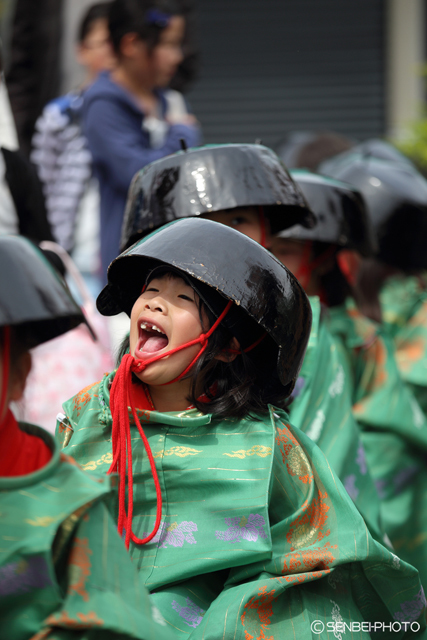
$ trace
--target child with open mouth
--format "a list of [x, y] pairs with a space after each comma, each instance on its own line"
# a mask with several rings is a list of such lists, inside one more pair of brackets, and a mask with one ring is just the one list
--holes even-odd
[[294, 276], [259, 244], [233, 229], [209, 220], [192, 218], [176, 221], [137, 243], [109, 265], [108, 284], [98, 297], [98, 309], [107, 316], [125, 311], [131, 318], [129, 352], [124, 354], [117, 370], [65, 403], [57, 435], [85, 469], [102, 476], [111, 471], [119, 474], [118, 500], [112, 511], [123, 539], [156, 607], [179, 638], [229, 639], [311, 637], [311, 627], [323, 616], [325, 627], [318, 637], [327, 638], [326, 623], [334, 625], [337, 619], [366, 625], [359, 637], [369, 637], [367, 624], [379, 620], [391, 624], [410, 610], [415, 629], [424, 628], [424, 601], [417, 571], [396, 558], [370, 535], [362, 518], [319, 448], [304, 434], [290, 425], [285, 407], [299, 373], [310, 333], [311, 317], [309, 301]]

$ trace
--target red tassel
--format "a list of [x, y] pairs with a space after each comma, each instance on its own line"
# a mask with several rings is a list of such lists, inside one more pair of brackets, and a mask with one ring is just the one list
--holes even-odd
[[[118, 531], [122, 537], [125, 528], [125, 544], [128, 549], [131, 540], [136, 544], [145, 544], [152, 540], [159, 530], [162, 514], [162, 497], [160, 485], [156, 468], [150, 445], [138, 418], [133, 398], [129, 392], [132, 372], [141, 373], [150, 364], [195, 344], [201, 344], [201, 348], [197, 355], [181, 374], [167, 384], [178, 381], [189, 371], [206, 348], [208, 339], [232, 306], [233, 302], [229, 301], [225, 309], [208, 332], [189, 342], [163, 354], [144, 361], [135, 359], [129, 353], [124, 356], [117, 371], [111, 388], [110, 399], [110, 404], [113, 421], [112, 436], [113, 461], [107, 473], [117, 472], [119, 476], [119, 498]], [[148, 457], [156, 491], [157, 508], [155, 525], [152, 532], [146, 537], [142, 539], [137, 538], [132, 530], [133, 508], [133, 475], [131, 438], [128, 406], [130, 406], [134, 420], [142, 440]], [[126, 484], [128, 489], [128, 501], [126, 510]]]

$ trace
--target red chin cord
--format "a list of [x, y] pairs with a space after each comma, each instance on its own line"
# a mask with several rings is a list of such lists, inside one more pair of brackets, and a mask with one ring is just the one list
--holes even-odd
[[[206, 334], [202, 333], [198, 338], [177, 347], [161, 355], [155, 356], [147, 360], [135, 360], [131, 354], [127, 354], [123, 357], [113, 382], [110, 395], [110, 404], [113, 421], [112, 436], [113, 461], [107, 473], [117, 472], [119, 476], [119, 499], [118, 532], [122, 537], [125, 528], [125, 546], [129, 549], [130, 539], [136, 544], [145, 544], [154, 538], [159, 529], [162, 515], [162, 498], [160, 485], [154, 460], [149, 443], [138, 418], [130, 390], [131, 372], [141, 373], [151, 364], [193, 345], [200, 344], [201, 348], [196, 356], [181, 374], [167, 384], [171, 384], [178, 381], [187, 374], [206, 349], [209, 338], [230, 310], [233, 302], [229, 301], [224, 310]], [[131, 439], [128, 409], [129, 405], [148, 457], [156, 491], [157, 506], [156, 519], [153, 531], [146, 537], [142, 539], [136, 537], [132, 530], [133, 510], [133, 476]], [[128, 503], [126, 512], [126, 477], [128, 489]]]
[[7, 401], [7, 394], [9, 378], [10, 350], [10, 326], [3, 326], [3, 347], [2, 376], [2, 380], [0, 402], [0, 421], [3, 415], [4, 411]]

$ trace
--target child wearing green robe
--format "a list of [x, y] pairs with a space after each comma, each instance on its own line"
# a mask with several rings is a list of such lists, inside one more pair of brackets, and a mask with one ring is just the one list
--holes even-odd
[[17, 423], [8, 405], [21, 398], [31, 365], [30, 348], [70, 330], [85, 320], [83, 314], [39, 251], [24, 238], [3, 236], [0, 240], [0, 323], [1, 331], [0, 364], [0, 513], [0, 637], [16, 640], [91, 640], [112, 639], [171, 640], [174, 636], [152, 603], [118, 535], [107, 507], [114, 494], [114, 484], [111, 478], [94, 478], [82, 471], [72, 458], [62, 453], [51, 435], [36, 425]]
[[359, 193], [350, 185], [302, 171], [293, 173], [293, 175], [322, 224], [308, 232], [299, 227], [290, 230], [275, 241], [273, 251], [284, 263], [289, 265], [310, 293], [318, 293], [328, 308], [328, 326], [334, 336], [343, 370], [344, 379], [350, 388], [354, 415], [362, 430], [362, 441], [365, 449], [368, 467], [375, 482], [380, 499], [382, 524], [397, 554], [418, 568], [423, 584], [427, 584], [427, 540], [424, 535], [427, 525], [427, 472], [424, 461], [427, 448], [427, 424], [423, 413], [416, 399], [401, 379], [394, 357], [393, 345], [387, 333], [377, 324], [367, 318], [356, 308], [352, 299], [361, 255], [365, 254], [373, 240], [372, 230]]
[[119, 369], [65, 403], [57, 434], [85, 469], [102, 478], [108, 471], [119, 470], [119, 500], [112, 510], [130, 554], [163, 617], [182, 638], [231, 639], [310, 637], [313, 628], [324, 639], [337, 622], [352, 624], [353, 637], [368, 638], [385, 623], [385, 638], [424, 632], [425, 598], [416, 571], [372, 538], [364, 522], [320, 449], [288, 421], [285, 405], [297, 379], [309, 336], [311, 315], [308, 300], [292, 275], [263, 248], [239, 233], [211, 221], [190, 219], [174, 222], [134, 245], [109, 266], [109, 283], [98, 298], [98, 308], [107, 315], [124, 311], [130, 315], [129, 353], [123, 356]]
[[358, 285], [363, 298], [364, 312], [371, 318], [385, 325], [394, 342], [397, 363], [402, 377], [411, 389], [425, 413], [427, 409], [427, 301], [425, 274], [427, 267], [427, 254], [425, 248], [425, 239], [427, 235], [427, 181], [405, 158], [401, 158], [393, 150], [384, 157], [373, 157], [369, 154], [349, 152], [325, 164], [325, 170], [328, 174], [344, 180], [359, 189], [365, 200], [368, 214], [374, 230], [378, 246], [375, 256], [361, 265]]

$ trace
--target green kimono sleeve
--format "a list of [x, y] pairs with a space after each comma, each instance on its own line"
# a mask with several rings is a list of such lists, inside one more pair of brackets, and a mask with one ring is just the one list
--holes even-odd
[[150, 600], [148, 593], [140, 581], [137, 570], [133, 566], [106, 507], [101, 503], [96, 503], [79, 522], [74, 531], [60, 575], [60, 583], [65, 595], [61, 607], [45, 619], [43, 627], [33, 640], [106, 640], [120, 640], [140, 638], [142, 640], [172, 640], [174, 635]]

